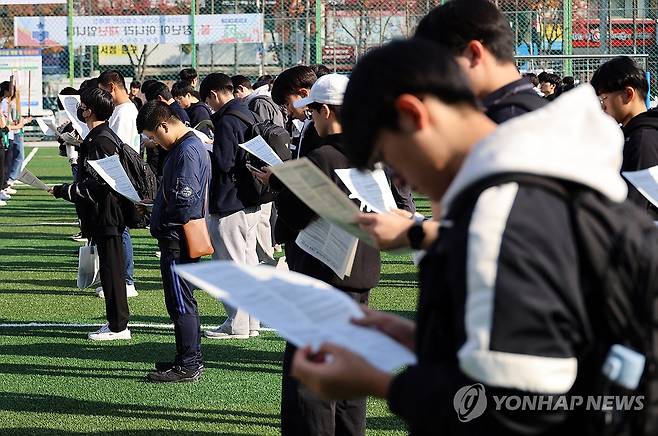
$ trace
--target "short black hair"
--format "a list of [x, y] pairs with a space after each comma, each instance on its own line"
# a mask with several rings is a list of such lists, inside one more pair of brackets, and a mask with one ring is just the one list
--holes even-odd
[[230, 77], [228, 75], [221, 73], [211, 73], [202, 80], [200, 87], [200, 100], [205, 102], [206, 98], [210, 95], [211, 91], [220, 91], [229, 93], [233, 94], [233, 84]]
[[81, 84], [79, 89], [81, 93], [84, 89], [91, 88], [97, 88], [99, 83], [99, 82], [98, 78], [93, 78], [85, 80], [84, 80]]
[[189, 82], [183, 81], [178, 81], [173, 84], [171, 89], [171, 93], [174, 98], [184, 96], [188, 94], [195, 95], [195, 90], [193, 86]]
[[271, 86], [277, 76], [275, 76], [267, 74], [257, 78], [256, 82], [254, 83], [253, 88], [256, 89], [266, 85], [268, 85], [271, 90]]
[[431, 40], [444, 46], [455, 55], [460, 54], [467, 46], [470, 41], [480, 41], [499, 62], [514, 62], [514, 54], [515, 50], [514, 37], [509, 22], [493, 3], [488, 0], [453, 0], [431, 10], [420, 22], [415, 33], [415, 37]]
[[314, 64], [310, 65], [310, 67], [314, 72], [318, 78], [328, 74], [331, 74], [332, 72], [328, 67], [322, 64]]
[[121, 87], [125, 90], [127, 90], [125, 83], [125, 79], [121, 72], [117, 70], [109, 70], [102, 72], [98, 78], [98, 83], [103, 86], [107, 86], [111, 83], [113, 83], [117, 86]]
[[642, 97], [642, 99], [646, 99], [648, 91], [648, 84], [645, 72], [630, 57], [624, 56], [620, 56], [610, 60], [599, 67], [595, 72], [590, 82], [597, 94], [619, 91], [628, 86], [636, 90]]
[[141, 89], [141, 83], [139, 81], [135, 80], [133, 80], [130, 85], [130, 88], [137, 88]]
[[186, 69], [182, 69], [179, 73], [179, 79], [186, 82], [191, 83], [194, 79], [198, 78], [198, 74], [196, 70], [193, 68], [184, 68]]
[[232, 85], [233, 83], [234, 90], [241, 86], [247, 89], [253, 89], [251, 82], [246, 76], [242, 75], [235, 75], [231, 77]]
[[161, 82], [155, 82], [157, 83], [150, 84], [144, 92], [147, 101], [157, 100], [159, 96], [160, 97], [167, 101], [173, 98], [172, 94], [169, 88], [165, 83]]
[[[428, 95], [433, 96], [447, 104], [463, 104], [477, 108], [476, 99], [463, 72], [457, 64], [452, 54], [437, 44], [418, 39], [412, 39], [393, 42], [371, 51], [361, 58], [352, 72], [346, 91], [342, 108], [342, 125], [347, 154], [353, 165], [362, 168], [371, 164], [376, 139], [382, 129], [397, 130], [399, 126], [398, 114], [395, 107], [395, 102], [400, 95], [408, 93], [420, 96]], [[391, 60], [395, 60], [396, 69], [390, 68]]]
[[145, 103], [143, 107], [139, 111], [136, 121], [137, 128], [140, 135], [144, 130], [155, 131], [158, 125], [167, 121], [176, 121], [181, 122], [169, 105], [163, 102], [154, 100]]
[[538, 81], [541, 83], [542, 82], [546, 82], [548, 77], [551, 73], [544, 71], [543, 71], [536, 77], [538, 77]]
[[[58, 94], [59, 95], [79, 95], [80, 93], [79, 91], [74, 88], [69, 86], [62, 89]], [[64, 111], [64, 107], [61, 102], [59, 98], [56, 99], [57, 105], [60, 111]], [[0, 94], [2, 94], [3, 93], [2, 88], [2, 84], [0, 84]], [[82, 84], [80, 89], [83, 89]]]
[[548, 73], [540, 79], [540, 83], [549, 83], [555, 85], [556, 87], [561, 85], [562, 81], [560, 77], [556, 74], [552, 73]]
[[148, 79], [144, 81], [141, 86], [141, 92], [145, 94], [147, 89], [152, 85], [158, 83], [158, 81], [154, 79]]
[[310, 89], [317, 80], [317, 76], [311, 67], [300, 65], [285, 70], [274, 80], [271, 91], [271, 95], [274, 102], [279, 105], [284, 105], [287, 96], [295, 94], [300, 89]]
[[539, 85], [539, 80], [536, 74], [534, 73], [526, 73], [522, 75], [524, 76], [523, 77], [531, 82], [535, 87]]
[[80, 93], [80, 101], [95, 114], [98, 121], [106, 121], [112, 116], [114, 109], [114, 103], [111, 95], [108, 91], [95, 87], [87, 87]]
[[6, 92], [10, 91], [11, 87], [11, 85], [10, 81], [2, 81], [4, 82], [0, 83], [0, 97], [3, 97]]

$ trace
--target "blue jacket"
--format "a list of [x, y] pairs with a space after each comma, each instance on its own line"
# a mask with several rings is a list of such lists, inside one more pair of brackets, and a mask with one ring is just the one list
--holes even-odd
[[237, 117], [226, 112], [241, 112], [245, 117], [252, 118], [256, 122], [255, 116], [241, 100], [235, 98], [223, 106], [211, 117], [215, 132], [212, 157], [212, 176], [210, 194], [210, 212], [224, 217], [244, 209], [244, 204], [240, 201], [235, 181], [234, 168], [238, 165], [244, 165], [246, 152], [237, 146], [246, 141], [245, 136], [249, 126]]
[[169, 105], [172, 110], [181, 121], [188, 126], [190, 126], [190, 118], [189, 118], [188, 114], [180, 105], [177, 101], [175, 101]]
[[159, 240], [179, 240], [183, 237], [182, 226], [192, 219], [197, 219], [204, 216], [204, 204], [206, 193], [206, 187], [209, 182], [211, 171], [210, 157], [204, 145], [191, 131], [183, 137], [168, 154], [165, 160], [162, 183], [156, 197], [151, 217], [151, 224], [150, 229], [152, 236]]

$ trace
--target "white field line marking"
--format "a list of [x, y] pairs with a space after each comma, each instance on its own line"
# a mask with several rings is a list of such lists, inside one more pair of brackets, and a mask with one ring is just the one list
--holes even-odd
[[32, 150], [24, 160], [21, 167], [21, 171], [26, 168], [27, 164], [31, 161], [35, 154], [38, 152], [39, 148], [33, 148]]
[[[25, 328], [87, 328], [100, 327], [105, 324], [72, 323], [36, 323], [0, 323], [0, 329], [7, 328], [18, 328], [16, 329]], [[143, 323], [129, 323], [128, 327], [141, 328], [164, 329], [174, 330], [174, 324]], [[267, 331], [276, 332], [276, 330], [271, 328], [261, 328], [260, 331]], [[202, 329], [216, 328], [210, 326], [201, 326]]]

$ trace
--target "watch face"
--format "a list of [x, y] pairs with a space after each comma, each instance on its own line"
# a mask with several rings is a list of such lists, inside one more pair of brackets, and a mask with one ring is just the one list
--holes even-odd
[[424, 239], [425, 235], [422, 223], [415, 223], [409, 230], [408, 234], [408, 238], [410, 242], [411, 248], [419, 249]]

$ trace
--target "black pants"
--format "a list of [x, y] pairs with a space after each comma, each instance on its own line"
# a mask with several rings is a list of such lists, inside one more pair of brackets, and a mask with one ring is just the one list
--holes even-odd
[[111, 332], [119, 332], [125, 330], [127, 327], [129, 316], [129, 310], [127, 300], [125, 277], [125, 266], [123, 245], [121, 234], [114, 236], [104, 236], [92, 238], [98, 249], [100, 268], [100, 277], [105, 299], [106, 310], [106, 314]]
[[177, 241], [161, 240], [159, 244], [161, 252], [160, 264], [164, 293], [165, 302], [168, 313], [174, 325], [176, 348], [176, 354], [174, 364], [190, 369], [198, 368], [202, 363], [200, 322], [197, 303], [194, 297], [192, 285], [177, 276], [172, 267], [178, 264], [196, 263], [200, 259], [190, 259], [188, 254], [187, 247]]
[[[293, 357], [297, 349], [293, 344], [286, 343], [283, 361], [282, 393], [281, 406], [281, 436], [365, 436], [366, 420], [366, 398], [352, 400], [326, 401], [318, 397], [290, 375]], [[345, 292], [359, 304], [367, 304], [369, 291], [364, 292]]]

